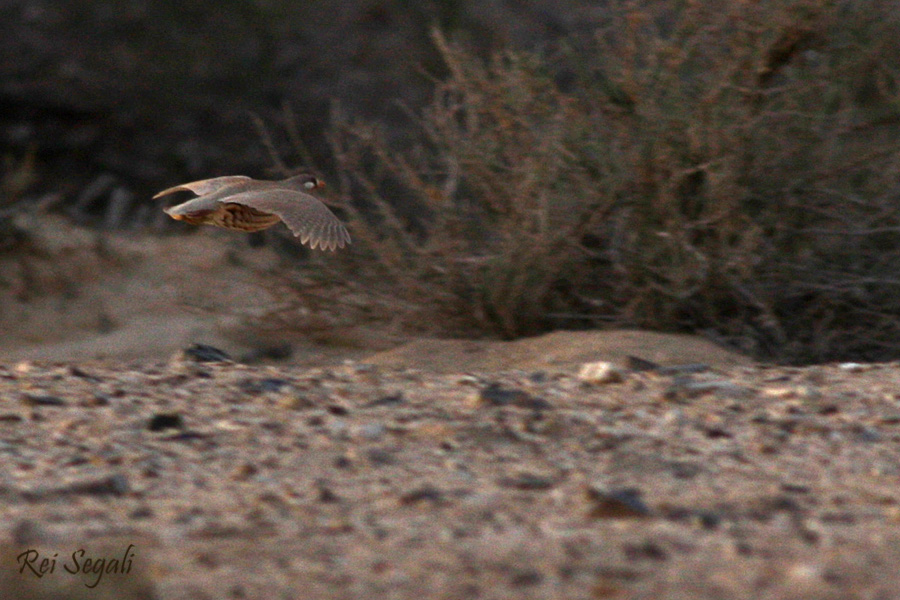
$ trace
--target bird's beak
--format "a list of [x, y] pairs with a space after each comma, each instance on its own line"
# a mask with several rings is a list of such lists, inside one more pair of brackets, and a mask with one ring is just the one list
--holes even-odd
[[320, 179], [318, 179], [315, 186], [317, 189], [320, 188], [324, 188], [326, 185], [324, 181]]

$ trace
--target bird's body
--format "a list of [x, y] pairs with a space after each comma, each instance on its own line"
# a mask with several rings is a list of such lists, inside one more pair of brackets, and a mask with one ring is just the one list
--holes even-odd
[[281, 218], [276, 215], [262, 212], [247, 206], [231, 202], [221, 202], [211, 210], [193, 208], [191, 212], [179, 213], [168, 213], [176, 220], [180, 220], [193, 225], [213, 225], [228, 229], [252, 232], [264, 230], [280, 222]]
[[251, 232], [263, 230], [283, 221], [303, 243], [307, 243], [312, 247], [333, 250], [338, 247], [343, 247], [351, 241], [347, 230], [332, 212], [319, 200], [305, 191], [323, 186], [322, 182], [311, 175], [300, 175], [281, 181], [262, 181], [243, 176], [229, 176], [197, 181], [173, 187], [158, 193], [154, 199], [179, 191], [191, 191], [197, 194], [197, 198], [163, 210], [173, 218], [191, 224], [206, 224], [228, 229]]

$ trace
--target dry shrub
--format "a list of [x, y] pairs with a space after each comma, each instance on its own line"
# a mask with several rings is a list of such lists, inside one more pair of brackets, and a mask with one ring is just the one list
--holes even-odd
[[556, 303], [558, 292], [585, 256], [580, 241], [603, 198], [594, 192], [591, 205], [585, 195], [591, 188], [591, 176], [569, 148], [576, 142], [569, 119], [582, 119], [575, 100], [558, 91], [537, 57], [510, 53], [499, 55], [487, 66], [448, 45], [438, 32], [434, 37], [453, 74], [447, 81], [437, 84], [433, 104], [419, 117], [423, 143], [410, 152], [398, 153], [376, 127], [339, 118], [332, 137], [341, 177], [346, 209], [351, 213], [360, 275], [388, 283], [396, 294], [414, 299], [426, 321], [450, 330], [475, 327], [510, 338], [549, 327], [548, 314], [567, 305]]
[[343, 207], [351, 221], [355, 243], [342, 266], [348, 273], [418, 309], [407, 321], [449, 333], [484, 332], [509, 338], [559, 327], [585, 327], [600, 323], [704, 332], [768, 358], [797, 361], [896, 355], [900, 333], [900, 306], [896, 286], [900, 265], [900, 188], [898, 17], [890, 2], [761, 1], [680, 2], [638, 0], [621, 4], [592, 40], [540, 55], [505, 51], [486, 63], [433, 34], [451, 75], [436, 85], [433, 103], [416, 118], [422, 135], [402, 150], [378, 126], [349, 120], [336, 111], [332, 139]]

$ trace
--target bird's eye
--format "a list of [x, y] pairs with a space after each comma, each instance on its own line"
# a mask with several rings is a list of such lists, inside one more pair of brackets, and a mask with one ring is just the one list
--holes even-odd
[[314, 178], [304, 183], [304, 187], [308, 189], [313, 189], [317, 187], [318, 187], [318, 180]]

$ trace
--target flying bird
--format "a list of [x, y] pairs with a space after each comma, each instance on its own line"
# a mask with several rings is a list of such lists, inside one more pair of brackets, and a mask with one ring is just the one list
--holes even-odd
[[172, 187], [156, 194], [155, 199], [180, 191], [191, 191], [199, 197], [163, 210], [172, 218], [192, 224], [208, 224], [227, 229], [254, 232], [268, 228], [282, 221], [302, 243], [314, 248], [333, 250], [338, 247], [342, 248], [352, 240], [344, 226], [325, 204], [307, 192], [325, 186], [322, 181], [310, 174], [302, 174], [280, 181], [255, 180], [245, 176], [226, 176], [192, 182]]

